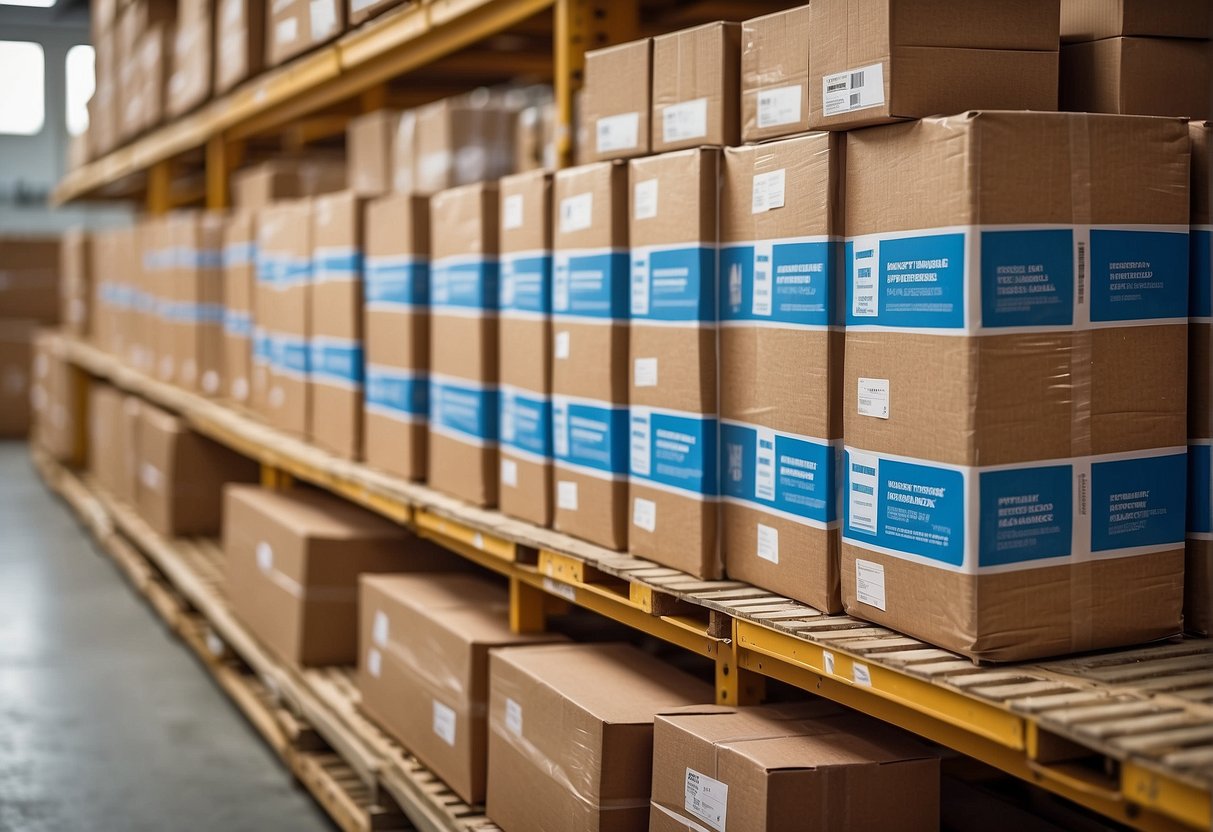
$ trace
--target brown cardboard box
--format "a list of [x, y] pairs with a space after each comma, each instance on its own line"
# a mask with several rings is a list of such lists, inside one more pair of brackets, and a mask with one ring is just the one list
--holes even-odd
[[1213, 255], [1213, 165], [1210, 160], [1212, 129], [1208, 121], [1190, 123], [1192, 185], [1191, 192], [1191, 288], [1189, 318], [1188, 433], [1188, 516], [1186, 546], [1184, 625], [1187, 631], [1204, 635], [1213, 634], [1213, 475], [1210, 458], [1213, 441]]
[[255, 213], [249, 210], [237, 210], [230, 214], [223, 230], [223, 366], [224, 396], [241, 405], [251, 405], [251, 397], [253, 296], [256, 284], [256, 236]]
[[157, 126], [166, 118], [171, 66], [172, 40], [174, 30], [171, 23], [157, 23], [149, 26], [140, 39], [138, 49], [139, 71], [139, 82], [142, 89], [140, 116], [138, 122], [140, 132]]
[[1060, 54], [1060, 83], [1059, 108], [1070, 111], [1208, 118], [1213, 107], [1213, 45], [1209, 41], [1156, 38], [1123, 37], [1063, 45]]
[[358, 579], [361, 574], [383, 572], [425, 572], [449, 570], [456, 556], [415, 537], [397, 524], [325, 493], [305, 488], [276, 491], [253, 486], [230, 486], [224, 489], [223, 545], [226, 557], [226, 582], [234, 613], [259, 639], [283, 659], [300, 666], [354, 664], [358, 653]]
[[364, 325], [366, 344], [366, 391], [364, 429], [365, 457], [368, 464], [410, 480], [423, 481], [426, 475], [429, 345], [429, 198], [403, 194], [391, 194], [369, 202], [365, 211], [366, 237]]
[[91, 40], [94, 44], [103, 36], [110, 33], [116, 24], [117, 16], [117, 0], [93, 0], [89, 3]]
[[503, 585], [474, 574], [444, 574], [436, 575], [364, 575], [360, 577], [358, 686], [363, 709], [468, 803], [483, 803], [486, 790], [489, 652], [513, 645], [562, 640], [559, 635], [515, 635], [509, 628], [509, 596]]
[[345, 30], [346, 0], [271, 0], [268, 6], [265, 55], [267, 67], [277, 66], [335, 37]]
[[939, 829], [940, 797], [939, 759], [923, 745], [900, 730], [863, 716], [842, 714], [834, 705], [816, 701], [784, 705], [746, 708], [710, 707], [684, 708], [658, 715], [654, 727], [653, 789], [649, 829], [659, 832], [684, 832], [705, 827], [733, 832], [771, 832], [788, 828], [794, 817], [796, 829], [812, 832]]
[[1138, 36], [1188, 38], [1210, 38], [1212, 17], [1210, 13], [1210, 5], [1204, 0], [1170, 0], [1162, 4], [1154, 0], [1061, 0], [1060, 34], [1063, 42], [1086, 41], [1124, 36]]
[[135, 506], [138, 498], [139, 482], [139, 467], [138, 463], [139, 439], [144, 401], [135, 395], [125, 395], [123, 399], [119, 420], [118, 430], [114, 437], [115, 451], [118, 467], [114, 483], [115, 496], [128, 505]]
[[636, 41], [589, 51], [585, 56], [585, 84], [582, 101], [583, 122], [586, 127], [586, 161], [597, 161], [647, 155], [650, 151], [651, 132], [650, 123], [651, 110], [653, 42], [650, 37]]
[[745, 21], [742, 25], [741, 48], [741, 140], [751, 142], [804, 132], [809, 129], [809, 6], [805, 5]]
[[266, 39], [265, 32], [266, 13], [265, 0], [216, 0], [216, 21], [214, 87], [217, 95], [228, 91], [241, 82], [260, 73], [264, 67]]
[[31, 422], [31, 373], [33, 365], [33, 343], [38, 323], [28, 320], [0, 319], [0, 437], [13, 438], [26, 436], [30, 432]]
[[499, 395], [500, 463], [499, 506], [504, 513], [545, 527], [551, 525], [553, 505], [551, 406], [552, 379], [551, 324], [552, 228], [551, 196], [551, 175], [540, 169], [500, 179], [500, 252]]
[[174, 224], [168, 215], [143, 219], [136, 229], [138, 248], [133, 256], [140, 261], [134, 279], [138, 287], [134, 308], [135, 324], [132, 334], [135, 340], [129, 347], [130, 363], [136, 368], [166, 383], [176, 383], [179, 371], [177, 352], [174, 348], [176, 323], [173, 313], [181, 299], [177, 253], [173, 236]]
[[[59, 272], [60, 284], [61, 319], [67, 331], [81, 338], [90, 338], [92, 327], [91, 303], [93, 294], [92, 249], [92, 235], [83, 228], [78, 227], [66, 230], [61, 239]], [[9, 314], [6, 307], [0, 307], [5, 315]]]
[[842, 439], [842, 361], [844, 340], [839, 313], [844, 292], [840, 244], [843, 227], [843, 135], [815, 133], [725, 151], [721, 211], [721, 325], [719, 333], [721, 441], [722, 541], [728, 575], [830, 612], [841, 611], [835, 466]]
[[444, 189], [496, 179], [512, 172], [516, 113], [484, 90], [474, 94], [441, 100], [412, 111], [401, 118], [393, 148], [395, 190], [405, 193], [434, 194]]
[[507, 832], [539, 831], [588, 832], [645, 829], [652, 783], [654, 714], [673, 708], [709, 702], [713, 696], [712, 687], [631, 646], [618, 643], [522, 647], [494, 652], [490, 659], [488, 816]]
[[556, 130], [556, 108], [554, 102], [548, 101], [542, 104], [528, 107], [519, 112], [516, 123], [515, 156], [513, 167], [516, 172], [523, 172], [536, 169], [554, 170], [556, 166], [555, 134]]
[[629, 163], [632, 200], [630, 231], [632, 270], [630, 342], [631, 348], [629, 501], [631, 509], [629, 552], [710, 580], [723, 575], [719, 538], [717, 354], [718, 197], [721, 154], [716, 148], [701, 148], [633, 160]]
[[171, 235], [177, 263], [174, 270], [176, 286], [176, 312], [174, 316], [174, 349], [178, 365], [177, 383], [189, 390], [213, 397], [223, 393], [223, 242], [224, 220], [222, 215], [211, 211], [183, 212], [172, 222]]
[[322, 448], [344, 459], [359, 459], [362, 453], [363, 387], [363, 344], [362, 340], [363, 280], [362, 270], [364, 201], [351, 190], [313, 198], [312, 203], [312, 294], [308, 309], [309, 358], [308, 363], [310, 407], [312, 415], [311, 440]]
[[390, 192], [393, 186], [392, 145], [401, 114], [394, 110], [377, 110], [351, 119], [347, 125], [346, 146], [348, 170], [347, 178], [350, 189], [360, 196], [373, 197]]
[[843, 130], [895, 120], [974, 109], [1055, 110], [1057, 105], [1059, 0], [1031, 0], [972, 3], [967, 0], [928, 0], [873, 3], [868, 0], [814, 0], [810, 13], [809, 128]]
[[179, 116], [195, 108], [210, 97], [213, 87], [215, 47], [214, 7], [211, 0], [179, 0], [179, 11], [173, 34], [166, 105], [169, 116]]
[[51, 237], [4, 235], [0, 237], [0, 315], [7, 318], [25, 318], [51, 324], [59, 322], [60, 308], [58, 289], [60, 261], [58, 238]]
[[124, 464], [121, 445], [116, 439], [120, 433], [124, 395], [120, 390], [106, 383], [94, 380], [89, 384], [88, 409], [89, 430], [87, 447], [88, 459], [88, 468], [95, 481], [111, 494], [117, 493], [121, 487], [120, 480]]
[[975, 111], [848, 134], [846, 204], [848, 298], [844, 393], [844, 517], [841, 571], [846, 611], [976, 659], [1007, 661], [1131, 644], [1178, 633], [1183, 579], [1183, 538], [1187, 365], [1189, 160], [1187, 128], [1181, 120], [1129, 116]]
[[343, 190], [346, 186], [347, 169], [343, 159], [322, 157], [286, 158], [265, 162], [241, 170], [233, 176], [233, 202], [236, 208], [259, 210], [279, 201]]
[[436, 194], [431, 201], [431, 286], [428, 485], [481, 506], [494, 507], [498, 500], [498, 304], [499, 194], [496, 182], [458, 187]]
[[153, 290], [153, 273], [148, 267], [149, 254], [159, 251], [158, 244], [149, 234], [152, 224], [146, 220], [128, 228], [129, 235], [123, 240], [120, 255], [121, 273], [127, 276], [126, 284], [129, 291], [123, 311], [121, 325], [125, 329], [121, 340], [125, 349], [125, 361], [140, 372], [150, 375], [157, 374], [156, 335], [158, 330], [157, 297]]
[[611, 549], [626, 550], [628, 535], [628, 389], [629, 326], [628, 169], [624, 162], [600, 162], [556, 172], [553, 185], [553, 337], [552, 410], [555, 493], [554, 528]]
[[255, 295], [256, 327], [263, 329], [263, 349], [254, 348], [253, 384], [253, 403], [263, 405], [266, 419], [273, 425], [298, 437], [309, 438], [313, 424], [308, 393], [310, 304], [312, 296], [311, 262], [312, 252], [312, 200], [297, 199], [277, 203], [257, 213], [258, 250], [257, 283]]
[[84, 420], [86, 381], [84, 375], [66, 359], [64, 343], [58, 334], [48, 330], [38, 330], [33, 333], [33, 375], [30, 391], [31, 438], [34, 444], [63, 464], [74, 467], [85, 463], [84, 443], [86, 428]]
[[225, 483], [257, 482], [260, 469], [256, 461], [243, 456], [191, 430], [180, 418], [145, 402], [140, 409], [137, 458], [138, 474], [136, 503], [139, 513], [156, 532], [167, 537], [216, 535], [220, 532], [223, 506], [222, 491]]
[[651, 145], [653, 153], [705, 145], [724, 146], [740, 144], [739, 92], [741, 25], [736, 23], [716, 22], [653, 38]]

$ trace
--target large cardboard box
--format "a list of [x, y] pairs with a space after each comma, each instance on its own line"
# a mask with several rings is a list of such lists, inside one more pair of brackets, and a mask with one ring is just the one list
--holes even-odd
[[350, 191], [316, 197], [312, 202], [312, 295], [308, 306], [309, 370], [309, 392], [312, 423], [310, 438], [316, 444], [341, 458], [358, 459], [362, 452], [363, 386], [363, 362], [362, 321], [363, 297], [362, 257], [364, 200]]
[[1138, 36], [1184, 38], [1210, 38], [1213, 19], [1209, 4], [1203, 0], [1171, 0], [1161, 3], [1151, 0], [1061, 0], [1060, 35], [1063, 42], [1085, 41], [1126, 36]]
[[223, 486], [228, 482], [245, 483], [257, 482], [259, 475], [259, 464], [193, 431], [178, 417], [145, 402], [140, 409], [137, 457], [138, 472], [136, 503], [140, 515], [156, 532], [167, 537], [217, 535], [221, 528]]
[[848, 134], [846, 192], [848, 298], [844, 392], [845, 496], [841, 573], [846, 611], [977, 659], [1003, 662], [1160, 639], [1178, 631], [1182, 597], [1187, 364], [1189, 159], [1187, 127], [1178, 119], [1076, 114], [975, 112]]
[[542, 526], [551, 526], [553, 501], [551, 395], [552, 387], [551, 310], [552, 239], [551, 176], [543, 171], [531, 171], [500, 179], [500, 253], [499, 393], [500, 463], [499, 504], [502, 512]]
[[[92, 317], [91, 313], [94, 281], [93, 262], [93, 235], [81, 227], [66, 230], [61, 239], [60, 262], [59, 266], [61, 311], [60, 318], [68, 332], [82, 338], [89, 338], [92, 333]], [[0, 307], [6, 317], [10, 314], [5, 307]]]
[[271, 0], [267, 7], [268, 11], [265, 34], [266, 42], [265, 54], [267, 67], [277, 66], [332, 39], [345, 30], [346, 0]]
[[98, 381], [93, 381], [89, 384], [88, 403], [88, 440], [87, 444], [88, 468], [95, 481], [111, 494], [116, 494], [121, 488], [120, 481], [125, 463], [123, 459], [124, 450], [118, 439], [120, 435], [124, 394], [112, 385]]
[[554, 528], [611, 549], [626, 550], [628, 537], [628, 458], [629, 326], [628, 169], [624, 162], [599, 162], [556, 172], [553, 185], [553, 269], [552, 411], [555, 494]]
[[254, 328], [253, 403], [262, 407], [265, 417], [275, 427], [303, 438], [310, 437], [312, 424], [308, 387], [309, 375], [309, 307], [312, 296], [312, 200], [298, 199], [277, 203], [257, 213], [257, 283], [254, 302], [256, 311]]
[[186, 389], [212, 397], [222, 394], [224, 324], [223, 313], [223, 244], [224, 216], [213, 212], [195, 211], [182, 213], [172, 220], [170, 233], [175, 262], [173, 277], [175, 285], [170, 315], [174, 340], [173, 345], [178, 370], [176, 382]]
[[349, 120], [346, 133], [346, 146], [349, 188], [361, 197], [374, 197], [391, 192], [393, 185], [392, 153], [394, 140], [401, 114], [394, 110], [376, 110]]
[[813, 134], [725, 151], [721, 212], [720, 375], [722, 531], [725, 568], [731, 578], [746, 581], [829, 612], [841, 611], [838, 551], [839, 540], [835, 468], [842, 441], [842, 250], [844, 136], [828, 133]]
[[809, 129], [809, 6], [805, 5], [748, 20], [742, 24], [741, 47], [741, 140], [751, 142], [804, 132]]
[[33, 367], [33, 341], [38, 328], [35, 321], [12, 319], [0, 319], [0, 437], [13, 438], [26, 436], [30, 432], [31, 422], [31, 374]]
[[179, 375], [178, 356], [174, 348], [176, 321], [175, 311], [182, 295], [179, 279], [176, 243], [173, 237], [174, 221], [167, 215], [144, 219], [137, 228], [141, 267], [134, 278], [139, 286], [135, 303], [136, 327], [136, 343], [130, 351], [131, 363], [138, 369], [166, 383], [175, 383]]
[[404, 114], [399, 122], [393, 148], [395, 189], [400, 192], [431, 195], [448, 188], [496, 179], [512, 172], [516, 113], [497, 98], [483, 91], [475, 94], [440, 100]]
[[179, 116], [193, 109], [211, 97], [215, 67], [215, 6], [211, 0], [179, 0], [179, 10], [173, 33], [166, 106], [169, 116]]
[[1209, 117], [1213, 102], [1213, 43], [1203, 40], [1163, 38], [1120, 37], [1063, 45], [1060, 54], [1060, 83], [1059, 108], [1067, 111], [1180, 116], [1202, 119]]
[[233, 202], [236, 208], [259, 210], [279, 201], [343, 190], [347, 187], [347, 170], [343, 159], [324, 156], [298, 158], [281, 158], [243, 169], [233, 176]]
[[651, 139], [652, 38], [644, 39], [590, 51], [585, 54], [585, 83], [582, 102], [582, 115], [589, 143], [586, 161], [599, 161], [649, 155]]
[[810, 6], [809, 124], [811, 129], [846, 130], [893, 120], [975, 109], [1053, 110], [1057, 109], [1059, 0], [997, 0], [975, 4], [966, 0], [893, 0], [884, 4], [865, 0], [815, 0]]
[[214, 73], [214, 88], [217, 95], [228, 91], [241, 82], [260, 73], [264, 66], [266, 41], [265, 30], [266, 17], [265, 0], [216, 0], [215, 41], [216, 55]]
[[727, 146], [739, 144], [740, 131], [739, 96], [741, 26], [737, 23], [716, 22], [660, 36], [653, 39], [651, 146], [654, 153], [706, 145]]
[[1213, 442], [1213, 265], [1213, 164], [1211, 160], [1211, 127], [1208, 121], [1190, 123], [1192, 185], [1191, 196], [1191, 278], [1189, 319], [1188, 446], [1188, 495], [1184, 621], [1186, 631], [1206, 635], [1213, 634], [1213, 466], [1210, 459]]
[[365, 459], [369, 465], [414, 481], [426, 479], [429, 347], [429, 199], [408, 194], [390, 194], [368, 203], [365, 216], [366, 234], [364, 329], [366, 342], [366, 386], [364, 426]]
[[483, 803], [486, 793], [490, 651], [515, 645], [562, 640], [558, 635], [521, 635], [510, 632], [508, 594], [504, 586], [472, 573], [431, 575], [363, 575], [360, 580], [358, 685], [364, 710], [469, 804]]
[[707, 828], [737, 832], [773, 832], [788, 828], [793, 817], [797, 829], [806, 832], [905, 830], [934, 831], [940, 827], [940, 761], [928, 748], [901, 730], [861, 715], [844, 713], [831, 703], [811, 702], [743, 708], [713, 706], [684, 708], [657, 715], [654, 728], [653, 788], [649, 828], [655, 832], [679, 832]]
[[250, 405], [253, 343], [253, 299], [256, 283], [256, 228], [254, 212], [248, 209], [231, 212], [223, 228], [223, 395], [239, 405]]
[[494, 507], [498, 500], [498, 358], [499, 194], [496, 182], [454, 188], [435, 195], [431, 201], [431, 288], [429, 404], [428, 483], [435, 488], [481, 506]]
[[234, 613], [258, 639], [286, 661], [301, 666], [355, 664], [358, 652], [358, 581], [361, 574], [385, 572], [427, 572], [450, 570], [454, 555], [413, 536], [400, 526], [331, 495], [305, 488], [276, 491], [253, 486], [230, 486], [224, 490], [223, 546], [226, 557], [226, 585]]
[[718, 285], [718, 204], [721, 152], [713, 147], [669, 153], [630, 161], [631, 209], [631, 349], [629, 498], [631, 507], [629, 552], [707, 579], [722, 577], [722, 563], [719, 536], [717, 355]]
[[627, 644], [583, 644], [522, 647], [494, 652], [490, 660], [488, 817], [508, 832], [560, 829], [566, 832], [646, 829], [652, 781], [654, 715], [667, 709], [712, 701], [712, 687]]
[[154, 376], [160, 371], [156, 347], [160, 328], [158, 301], [159, 282], [153, 265], [155, 258], [163, 256], [165, 248], [157, 235], [158, 226], [148, 219], [128, 228], [129, 236], [122, 241], [121, 264], [129, 292], [121, 324], [125, 329], [122, 341], [125, 348], [125, 361], [139, 372]]
[[14, 235], [2, 235], [0, 239], [0, 314], [7, 318], [26, 318], [50, 324], [59, 322], [60, 308], [58, 289], [60, 263], [59, 240], [53, 237]]
[[138, 79], [141, 89], [141, 108], [136, 132], [141, 132], [158, 126], [168, 114], [167, 103], [170, 94], [171, 60], [174, 27], [171, 22], [151, 24], [140, 38], [138, 49]]
[[72, 467], [85, 463], [85, 396], [87, 383], [82, 372], [67, 360], [65, 344], [58, 334], [48, 330], [34, 332], [33, 341], [33, 375], [30, 391], [31, 437], [33, 444], [46, 452], [59, 462]]

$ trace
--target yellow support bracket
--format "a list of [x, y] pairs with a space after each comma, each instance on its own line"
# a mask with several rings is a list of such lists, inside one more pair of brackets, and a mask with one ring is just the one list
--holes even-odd
[[445, 540], [452, 541], [507, 562], [514, 562], [516, 558], [516, 543], [481, 531], [452, 519], [444, 517], [419, 507], [414, 513], [413, 521], [418, 530], [439, 541]]
[[732, 622], [732, 632], [730, 640], [718, 651], [716, 658], [716, 704], [734, 706], [755, 705], [761, 703], [765, 695], [765, 677], [747, 667], [743, 667], [738, 660], [737, 637], [738, 622], [735, 618]]

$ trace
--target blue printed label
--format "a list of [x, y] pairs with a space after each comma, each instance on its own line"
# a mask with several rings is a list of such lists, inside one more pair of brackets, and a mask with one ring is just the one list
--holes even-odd
[[985, 231], [981, 233], [982, 322], [985, 327], [1046, 326], [1070, 326], [1073, 322], [1074, 284], [1073, 271], [1074, 235], [1071, 229]]
[[839, 244], [821, 240], [792, 241], [776, 240], [743, 245], [731, 245], [721, 249], [720, 259], [721, 287], [720, 307], [722, 321], [756, 321], [808, 327], [824, 327], [836, 322], [838, 259], [836, 255]]
[[411, 371], [379, 365], [367, 364], [366, 369], [366, 404], [368, 409], [398, 418], [410, 419], [425, 416], [428, 411], [428, 381], [424, 374], [418, 374]]
[[694, 246], [681, 248], [663, 248], [645, 247], [633, 248], [631, 257], [630, 310], [633, 319], [678, 322], [715, 322], [717, 293], [716, 249], [712, 247]]
[[979, 547], [981, 567], [1067, 556], [1071, 554], [1072, 528], [1073, 469], [1069, 464], [1060, 465], [985, 471], [979, 474], [980, 537]]
[[605, 250], [575, 252], [559, 251], [555, 253], [553, 264], [552, 309], [555, 314], [592, 318], [624, 320], [629, 315], [629, 253]]
[[963, 328], [965, 321], [965, 233], [953, 232], [907, 237], [884, 238], [874, 235], [847, 241], [845, 255], [848, 281], [847, 326], [878, 325], [886, 327]]
[[628, 469], [628, 408], [604, 403], [555, 397], [552, 403], [552, 417], [553, 453], [557, 461], [609, 477], [625, 475]]
[[1135, 459], [1092, 462], [1090, 501], [1092, 522], [1091, 549], [1098, 552], [1173, 544], [1181, 545], [1185, 537], [1186, 481], [1187, 467], [1186, 452]]
[[490, 259], [444, 258], [433, 263], [431, 269], [431, 303], [435, 309], [464, 309], [486, 311], [496, 311], [498, 300], [498, 261]]
[[1189, 313], [1190, 317], [1208, 320], [1213, 317], [1213, 270], [1210, 265], [1213, 261], [1213, 230], [1206, 226], [1194, 226], [1190, 233], [1190, 269], [1191, 273], [1189, 301]]
[[313, 278], [316, 282], [357, 280], [362, 272], [363, 267], [361, 251], [353, 248], [319, 248], [314, 251], [312, 262]]
[[544, 458], [551, 457], [551, 403], [547, 397], [514, 388], [502, 388], [500, 392], [500, 440], [502, 445], [514, 450]]
[[272, 364], [273, 358], [273, 339], [265, 330], [259, 327], [254, 327], [253, 332], [253, 360], [259, 363]]
[[377, 258], [367, 257], [365, 264], [364, 291], [368, 308], [405, 308], [423, 307], [429, 303], [429, 269], [427, 261], [403, 257], [397, 258]]
[[311, 280], [311, 259], [269, 252], [257, 252], [257, 282], [279, 289], [305, 284]]
[[275, 371], [286, 374], [306, 377], [309, 371], [309, 360], [310, 352], [307, 341], [300, 336], [275, 333], [270, 335], [271, 362]]
[[1188, 463], [1187, 532], [1206, 536], [1213, 533], [1213, 467], [1211, 467], [1211, 446], [1205, 442], [1188, 446]]
[[708, 497], [718, 496], [717, 479], [717, 419], [634, 407], [630, 412], [629, 421], [630, 450], [629, 475], [635, 480], [681, 490]]
[[256, 262], [257, 247], [255, 242], [251, 241], [229, 243], [223, 250], [222, 255], [223, 266], [232, 268], [249, 266]]
[[473, 382], [456, 379], [431, 377], [429, 397], [430, 411], [429, 416], [431, 430], [452, 433], [463, 439], [468, 439], [483, 443], [492, 443], [498, 440], [498, 392], [495, 388], [482, 386]]
[[363, 350], [360, 342], [351, 340], [327, 337], [313, 337], [310, 342], [309, 369], [314, 381], [348, 387], [356, 387], [360, 385], [363, 377]]
[[720, 425], [724, 476], [722, 486], [723, 495], [738, 502], [816, 525], [825, 526], [837, 520], [836, 506], [835, 450], [830, 444], [778, 432], [762, 427], [726, 422]]
[[252, 321], [251, 314], [247, 311], [228, 309], [223, 310], [223, 325], [226, 334], [233, 337], [250, 337], [252, 330]]
[[552, 263], [551, 254], [501, 254], [500, 310], [528, 313], [549, 314], [551, 301], [550, 282]]
[[1185, 318], [1188, 314], [1188, 289], [1190, 280], [1188, 264], [1189, 245], [1187, 233], [1137, 230], [1110, 230], [1094, 228], [1090, 231], [1091, 285], [1091, 321], [1116, 322]]

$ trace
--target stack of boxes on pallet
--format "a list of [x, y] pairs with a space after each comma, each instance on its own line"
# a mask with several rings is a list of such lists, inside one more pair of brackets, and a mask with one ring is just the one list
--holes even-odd
[[21, 438], [31, 431], [31, 393], [34, 387], [31, 370], [38, 328], [61, 322], [74, 334], [85, 335], [89, 325], [87, 304], [77, 303], [88, 279], [88, 237], [74, 232], [66, 239], [62, 248], [56, 238], [18, 235], [0, 235], [0, 438]]

